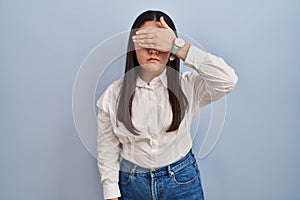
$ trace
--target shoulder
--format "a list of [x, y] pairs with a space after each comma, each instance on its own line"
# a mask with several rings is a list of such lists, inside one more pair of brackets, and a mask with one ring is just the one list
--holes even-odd
[[119, 93], [120, 90], [122, 86], [123, 82], [123, 77], [111, 83], [106, 89], [103, 94], [106, 93], [112, 93], [110, 92], [115, 93]]
[[97, 101], [97, 105], [98, 107], [102, 107], [105, 104], [109, 104], [114, 102], [117, 101], [117, 100], [119, 96], [123, 81], [123, 77], [111, 83], [104, 91]]

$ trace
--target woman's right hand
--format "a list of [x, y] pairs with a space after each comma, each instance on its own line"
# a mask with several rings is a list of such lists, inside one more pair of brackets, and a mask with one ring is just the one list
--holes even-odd
[[164, 20], [163, 17], [160, 17], [160, 27], [162, 28], [147, 28], [141, 29], [136, 32], [136, 35], [133, 36], [132, 40], [140, 46], [140, 47], [148, 49], [154, 49], [161, 52], [171, 52], [173, 45], [173, 43], [176, 38], [176, 36], [174, 32], [168, 25]]

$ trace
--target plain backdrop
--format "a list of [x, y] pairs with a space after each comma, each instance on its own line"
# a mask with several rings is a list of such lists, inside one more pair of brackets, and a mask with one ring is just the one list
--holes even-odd
[[[299, 88], [300, 62], [300, 3], [296, 0], [255, 0], [249, 1], [227, 0], [195, 1], [145, 1], [129, 0], [125, 1], [75, 0], [39, 0], [0, 0], [0, 164], [0, 200], [103, 200], [99, 174], [95, 159], [87, 150], [79, 138], [73, 119], [72, 108], [72, 91], [77, 71], [83, 61], [94, 47], [112, 35], [129, 30], [134, 19], [144, 10], [155, 9], [167, 12], [174, 20], [178, 30], [188, 35], [201, 44], [208, 51], [224, 58], [235, 70], [239, 77], [238, 85], [226, 98], [226, 119], [219, 142], [210, 154], [199, 162], [206, 200], [283, 200], [300, 200], [299, 186], [300, 182], [300, 162], [299, 145], [300, 139], [299, 112], [300, 92]], [[197, 150], [202, 140], [196, 140], [194, 145]], [[124, 70], [122, 65], [114, 70], [119, 73]], [[96, 91], [99, 96], [101, 91]]]

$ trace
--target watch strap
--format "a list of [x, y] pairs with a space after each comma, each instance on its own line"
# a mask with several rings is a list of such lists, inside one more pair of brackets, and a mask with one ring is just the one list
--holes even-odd
[[171, 51], [171, 54], [175, 56], [176, 56], [177, 52], [179, 49], [176, 45], [174, 45]]

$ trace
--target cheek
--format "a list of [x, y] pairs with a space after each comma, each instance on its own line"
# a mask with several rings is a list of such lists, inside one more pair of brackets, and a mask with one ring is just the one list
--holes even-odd
[[163, 64], [167, 64], [169, 60], [170, 53], [161, 53], [161, 61]]
[[144, 63], [145, 61], [145, 57], [146, 59], [145, 54], [145, 50], [141, 49], [136, 49], [136, 56], [138, 61], [140, 65]]

